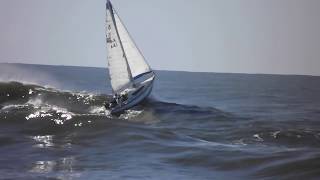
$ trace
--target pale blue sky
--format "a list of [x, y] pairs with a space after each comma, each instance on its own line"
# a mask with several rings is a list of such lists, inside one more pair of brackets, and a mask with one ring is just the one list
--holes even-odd
[[[320, 0], [172, 0], [114, 0], [112, 2], [151, 66], [155, 69], [195, 71], [259, 73], [294, 74], [305, 74], [320, 75]], [[11, 62], [106, 67], [105, 34], [104, 30], [105, 14], [105, 0], [0, 0], [0, 62]]]

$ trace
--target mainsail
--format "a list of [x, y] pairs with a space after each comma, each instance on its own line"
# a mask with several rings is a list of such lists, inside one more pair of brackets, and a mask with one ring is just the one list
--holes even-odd
[[137, 47], [134, 42], [120, 18], [116, 12], [113, 8], [109, 0], [107, 2], [107, 41], [108, 59], [108, 63], [111, 82], [112, 88], [114, 92], [118, 92], [130, 87], [134, 85], [134, 78], [138, 77], [146, 73], [151, 72], [151, 68], [150, 67], [145, 60], [143, 56]]
[[107, 9], [106, 20], [107, 28], [106, 26], [107, 35], [107, 39], [108, 63], [110, 77], [111, 81], [111, 85], [114, 92], [118, 92], [122, 90], [131, 86], [132, 86], [132, 75], [122, 43], [120, 39], [114, 16], [114, 12], [111, 4], [109, 0], [107, 3]]

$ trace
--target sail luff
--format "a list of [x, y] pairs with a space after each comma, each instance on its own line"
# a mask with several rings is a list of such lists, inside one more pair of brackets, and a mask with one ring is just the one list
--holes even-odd
[[[135, 47], [140, 55], [141, 55], [144, 60], [144, 61], [150, 70], [151, 70], [151, 68], [147, 61], [145, 61], [145, 58], [138, 46], [135, 41], [132, 37], [132, 36], [125, 25], [124, 24], [121, 18], [118, 14], [116, 10], [114, 8], [114, 11], [120, 23], [123, 27], [127, 34], [129, 38], [132, 42]], [[121, 37], [120, 38], [121, 40]]]
[[111, 84], [114, 94], [120, 91], [131, 86], [132, 86], [132, 76], [130, 68], [126, 58], [125, 52], [117, 29], [113, 12], [113, 8], [112, 5], [109, 0], [107, 2], [107, 13], [106, 15], [107, 25], [106, 29], [107, 33], [107, 40], [108, 60], [109, 72], [110, 76]]

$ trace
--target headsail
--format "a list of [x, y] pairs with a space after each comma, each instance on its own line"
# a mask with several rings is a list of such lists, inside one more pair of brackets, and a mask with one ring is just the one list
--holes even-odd
[[125, 26], [116, 12], [114, 10], [114, 17], [117, 27], [120, 38], [121, 41], [128, 61], [133, 78], [138, 76], [147, 72], [150, 72], [151, 70], [150, 66], [148, 65], [143, 56], [134, 42], [130, 35]]
[[108, 64], [110, 77], [111, 81], [111, 85], [114, 92], [117, 92], [129, 87], [132, 86], [132, 76], [131, 72], [124, 49], [124, 48], [120, 39], [119, 34], [115, 20], [113, 8], [109, 0], [107, 2], [107, 9], [106, 20], [107, 28], [106, 26], [107, 36], [107, 42], [108, 60]]

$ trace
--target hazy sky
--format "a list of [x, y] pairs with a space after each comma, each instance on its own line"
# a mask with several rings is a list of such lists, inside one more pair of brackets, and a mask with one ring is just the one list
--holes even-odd
[[[320, 0], [314, 0], [175, 0], [112, 0], [114, 5], [121, 17], [151, 66], [155, 69], [195, 71], [293, 74], [307, 74], [320, 75]], [[12, 62], [106, 67], [105, 31], [105, 0], [0, 0], [0, 62]]]

